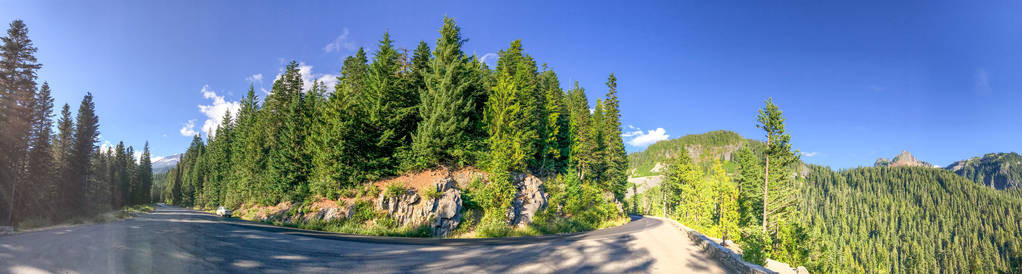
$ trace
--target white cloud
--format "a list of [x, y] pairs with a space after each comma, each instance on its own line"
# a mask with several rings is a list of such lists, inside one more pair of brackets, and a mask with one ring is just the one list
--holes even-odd
[[974, 87], [976, 94], [984, 96], [992, 94], [992, 89], [990, 85], [988, 73], [987, 74], [986, 70], [982, 68], [976, 71], [975, 78], [975, 87]]
[[253, 82], [251, 83], [260, 82], [261, 84], [263, 77], [264, 76], [260, 73], [256, 74], [254, 74], [248, 77], [246, 77], [246, 81]]
[[644, 132], [639, 128], [629, 125], [630, 131], [622, 133], [622, 137], [629, 140], [625, 141], [630, 145], [636, 147], [644, 147], [662, 140], [666, 140], [670, 137], [663, 128], [657, 128], [657, 129]]
[[108, 140], [104, 140], [100, 147], [101, 151], [105, 151], [104, 152], [114, 147], [114, 145], [110, 142]]
[[133, 160], [137, 163], [139, 163], [140, 160], [142, 155], [142, 151], [135, 151], [133, 156]]
[[228, 110], [234, 115], [238, 113], [241, 106], [239, 101], [227, 101], [224, 96], [217, 95], [208, 85], [204, 85], [201, 91], [204, 98], [213, 100], [212, 105], [198, 105], [200, 110], [207, 118], [203, 124], [201, 130], [205, 132], [207, 137], [211, 137], [215, 136], [215, 132], [223, 120], [225, 114]]
[[487, 59], [490, 58], [495, 58], [495, 59], [499, 57], [498, 54], [494, 53], [487, 53], [480, 57], [479, 62], [482, 63], [486, 63]]
[[342, 50], [350, 51], [354, 51], [356, 48], [355, 44], [350, 40], [349, 36], [350, 32], [348, 28], [344, 28], [343, 33], [339, 36], [333, 41], [324, 46], [323, 50], [328, 53], [333, 52], [338, 52]]
[[818, 155], [820, 153], [816, 152], [801, 152], [801, 155], [807, 157], [813, 157]]
[[[338, 82], [337, 79], [338, 75], [326, 73], [313, 73], [313, 65], [308, 65], [303, 62], [299, 62], [298, 70], [303, 82], [302, 92], [308, 92], [312, 88], [314, 80], [320, 82], [325, 86], [328, 93], [333, 91], [334, 85]], [[274, 77], [274, 81], [278, 80], [282, 77], [283, 71], [281, 71]], [[268, 94], [271, 92], [263, 89], [264, 93]]]
[[196, 135], [198, 132], [194, 130], [195, 125], [195, 121], [193, 118], [192, 120], [188, 120], [184, 125], [179, 131], [182, 136], [189, 137]]

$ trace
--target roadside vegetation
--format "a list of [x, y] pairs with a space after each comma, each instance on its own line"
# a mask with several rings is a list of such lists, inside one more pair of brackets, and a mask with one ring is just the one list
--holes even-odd
[[[551, 191], [552, 201], [536, 231], [547, 233], [596, 229], [624, 217], [617, 204], [623, 198], [627, 163], [622, 137], [616, 78], [612, 73], [606, 81], [607, 93], [591, 107], [586, 91], [577, 82], [565, 91], [553, 70], [529, 57], [519, 39], [500, 52], [494, 69], [475, 56], [466, 54], [462, 48], [466, 40], [452, 18], [444, 18], [434, 48], [422, 40], [410, 51], [398, 47], [389, 34], [385, 32], [372, 54], [362, 48], [343, 62], [336, 86], [301, 79], [297, 62], [286, 66], [264, 101], [250, 87], [238, 113], [227, 113], [218, 128], [205, 139], [196, 135], [178, 165], [167, 173], [159, 198], [171, 204], [197, 208], [267, 206], [285, 203], [302, 204], [324, 198], [337, 200], [354, 190], [366, 189], [372, 181], [439, 167], [479, 167], [490, 176], [464, 191], [465, 214], [473, 218], [462, 228], [483, 237], [497, 237], [520, 233], [509, 227], [506, 213], [516, 192], [511, 177], [513, 173], [529, 173], [545, 178], [557, 178], [552, 184], [568, 185], [558, 192]], [[327, 223], [283, 222], [279, 224], [374, 235], [404, 234], [419, 235], [420, 228], [396, 228], [387, 216], [366, 217]], [[378, 190], [392, 198], [409, 190], [399, 185], [390, 185]], [[421, 197], [436, 197], [442, 193], [418, 190]]]

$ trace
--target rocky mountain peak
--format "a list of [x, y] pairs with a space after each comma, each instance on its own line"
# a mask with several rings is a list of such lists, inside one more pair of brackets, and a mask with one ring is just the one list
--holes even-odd
[[878, 159], [875, 163], [875, 166], [887, 166], [891, 167], [904, 166], [919, 166], [932, 167], [933, 165], [923, 161], [916, 159], [911, 153], [904, 149], [903, 151], [890, 160], [883, 158]]

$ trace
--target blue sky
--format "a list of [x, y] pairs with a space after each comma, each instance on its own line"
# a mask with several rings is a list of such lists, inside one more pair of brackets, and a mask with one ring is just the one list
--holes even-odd
[[605, 77], [612, 72], [618, 75], [622, 114], [631, 152], [652, 141], [720, 129], [733, 130], [749, 138], [762, 138], [755, 127], [756, 110], [771, 96], [783, 109], [794, 146], [804, 152], [804, 161], [841, 168], [872, 164], [877, 157], [892, 157], [905, 148], [923, 160], [941, 165], [990, 152], [1022, 151], [1020, 113], [1022, 78], [1022, 2], [980, 1], [895, 1], [828, 3], [821, 1], [678, 1], [631, 3], [532, 1], [414, 3], [393, 1], [288, 3], [264, 1], [0, 1], [0, 18], [5, 24], [16, 18], [24, 19], [39, 50], [40, 78], [52, 84], [57, 106], [70, 102], [74, 109], [86, 91], [95, 93], [103, 141], [123, 141], [138, 148], [150, 140], [154, 155], [161, 156], [182, 152], [191, 139], [181, 133], [201, 132], [211, 116], [231, 107], [247, 90], [250, 83], [267, 90], [287, 60], [303, 62], [308, 77], [328, 79], [337, 74], [343, 59], [361, 45], [373, 49], [384, 31], [390, 31], [398, 46], [412, 49], [420, 39], [434, 44], [444, 14], [455, 18], [469, 40], [463, 49], [481, 56], [499, 51], [515, 39], [522, 39], [527, 53], [557, 71], [564, 87], [578, 80], [593, 101], [606, 92]]

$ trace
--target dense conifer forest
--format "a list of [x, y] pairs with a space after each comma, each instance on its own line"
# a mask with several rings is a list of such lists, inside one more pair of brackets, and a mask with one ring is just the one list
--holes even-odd
[[287, 66], [263, 101], [251, 88], [242, 100], [240, 113], [227, 113], [223, 123], [206, 139], [196, 136], [176, 167], [168, 172], [160, 198], [175, 205], [211, 208], [222, 205], [235, 209], [247, 204], [272, 205], [287, 201], [299, 203], [320, 198], [335, 199], [347, 193], [372, 191], [371, 181], [430, 168], [476, 166], [488, 172], [490, 181], [466, 194], [466, 205], [482, 207], [484, 228], [498, 229], [507, 222], [505, 214], [516, 191], [510, 179], [513, 172], [531, 173], [548, 179], [553, 215], [570, 217], [574, 227], [592, 228], [621, 214], [613, 204], [623, 197], [627, 163], [622, 137], [616, 78], [612, 73], [606, 81], [607, 94], [591, 107], [585, 90], [576, 82], [565, 92], [556, 73], [545, 64], [540, 65], [525, 52], [522, 40], [513, 41], [500, 54], [493, 70], [475, 56], [466, 54], [461, 47], [466, 40], [452, 18], [445, 18], [433, 49], [422, 40], [411, 53], [397, 47], [389, 34], [385, 32], [374, 50], [361, 49], [344, 61], [337, 84], [331, 88], [318, 82], [305, 88], [295, 61]]
[[10, 23], [0, 49], [0, 225], [29, 228], [70, 221], [76, 222], [86, 220], [92, 215], [126, 206], [150, 203], [152, 176], [148, 143], [143, 147], [140, 159], [135, 159], [135, 149], [122, 143], [105, 148], [97, 146], [99, 134], [99, 118], [95, 113], [95, 103], [92, 93], [86, 93], [77, 108], [77, 113], [73, 114], [69, 104], [62, 105], [54, 125], [54, 102], [49, 84], [45, 82], [39, 83], [37, 72], [42, 66], [34, 56], [37, 49], [28, 35], [28, 28], [20, 19]]
[[[766, 156], [791, 150], [771, 148], [770, 143], [744, 139], [732, 132], [715, 131], [656, 143], [646, 151], [628, 155], [633, 176], [664, 174], [663, 183], [627, 199], [635, 206], [629, 210], [642, 214], [665, 215], [708, 235], [738, 242], [747, 261], [763, 264], [767, 258], [805, 267], [814, 272], [841, 272], [864, 273], [889, 272], [937, 272], [982, 273], [1022, 271], [1022, 228], [1020, 224], [1022, 197], [1017, 187], [1004, 190], [987, 187], [994, 180], [982, 180], [983, 176], [995, 177], [1003, 185], [1012, 179], [1011, 167], [1017, 154], [990, 154], [954, 164], [948, 170], [929, 166], [901, 167], [867, 167], [835, 171], [827, 167], [803, 164], [797, 158], [766, 173]], [[655, 164], [668, 162], [662, 172], [653, 172]], [[761, 119], [760, 127], [764, 129], [764, 121], [784, 121], [780, 119]], [[693, 154], [701, 159], [690, 159]]]

